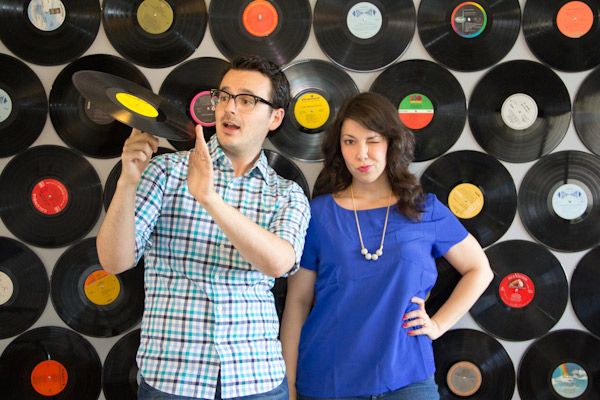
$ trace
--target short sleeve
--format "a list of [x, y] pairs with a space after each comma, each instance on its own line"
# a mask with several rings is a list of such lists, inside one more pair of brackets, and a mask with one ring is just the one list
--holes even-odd
[[442, 257], [452, 247], [466, 238], [468, 234], [468, 232], [453, 213], [442, 203], [437, 198], [435, 195], [430, 195], [432, 203], [432, 221], [435, 225], [435, 240], [433, 246], [433, 254], [435, 258]]
[[319, 250], [321, 242], [319, 238], [319, 229], [317, 225], [317, 220], [313, 209], [313, 214], [308, 227], [304, 247], [300, 264], [303, 268], [318, 272], [319, 260]]

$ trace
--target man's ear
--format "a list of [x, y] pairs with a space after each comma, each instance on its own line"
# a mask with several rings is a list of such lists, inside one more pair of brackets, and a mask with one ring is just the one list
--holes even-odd
[[273, 131], [279, 127], [283, 121], [285, 114], [285, 110], [282, 108], [276, 108], [278, 109], [273, 109], [271, 115], [271, 120], [269, 126], [269, 131]]

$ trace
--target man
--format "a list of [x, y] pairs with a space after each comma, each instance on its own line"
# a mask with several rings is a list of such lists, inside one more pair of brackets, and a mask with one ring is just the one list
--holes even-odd
[[276, 65], [258, 57], [235, 59], [223, 78], [219, 89], [212, 92], [216, 116], [216, 135], [206, 144], [200, 125], [196, 129], [196, 147], [191, 151], [164, 155], [150, 160], [158, 145], [158, 139], [135, 128], [123, 147], [122, 171], [113, 200], [98, 234], [97, 243], [100, 262], [109, 273], [118, 274], [134, 265], [145, 254], [145, 308], [137, 360], [142, 378], [139, 399], [237, 398], [252, 399], [255, 395], [273, 399], [287, 399], [287, 384], [278, 333], [278, 320], [270, 290], [276, 277], [295, 271], [298, 266], [309, 216], [308, 202], [299, 186], [278, 176], [269, 166], [261, 148], [266, 135], [281, 124], [289, 99], [289, 85], [285, 76]]

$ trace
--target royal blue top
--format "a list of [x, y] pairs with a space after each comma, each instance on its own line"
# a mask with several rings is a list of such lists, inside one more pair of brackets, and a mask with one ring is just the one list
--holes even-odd
[[[464, 239], [468, 233], [454, 215], [430, 193], [426, 198], [422, 218], [416, 223], [402, 215], [395, 206], [391, 206], [382, 257], [375, 261], [367, 261], [362, 254], [353, 211], [340, 207], [330, 195], [323, 195], [311, 200], [311, 218], [300, 265], [304, 268], [316, 271], [315, 303], [302, 329], [300, 341], [296, 388], [301, 395], [313, 397], [346, 397], [381, 394], [424, 380], [433, 375], [435, 368], [431, 341], [426, 335], [408, 336], [408, 329], [402, 327], [404, 314], [419, 307], [410, 301], [413, 296], [425, 298], [436, 281], [437, 272], [434, 258], [443, 256], [451, 247]], [[387, 207], [357, 211], [365, 247], [373, 254], [380, 245]]]

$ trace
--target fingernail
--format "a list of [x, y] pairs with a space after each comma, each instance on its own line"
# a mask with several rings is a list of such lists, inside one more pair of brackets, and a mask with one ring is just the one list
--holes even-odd
[[408, 327], [407, 326], [407, 324], [405, 323], [401, 326], [404, 328]]

